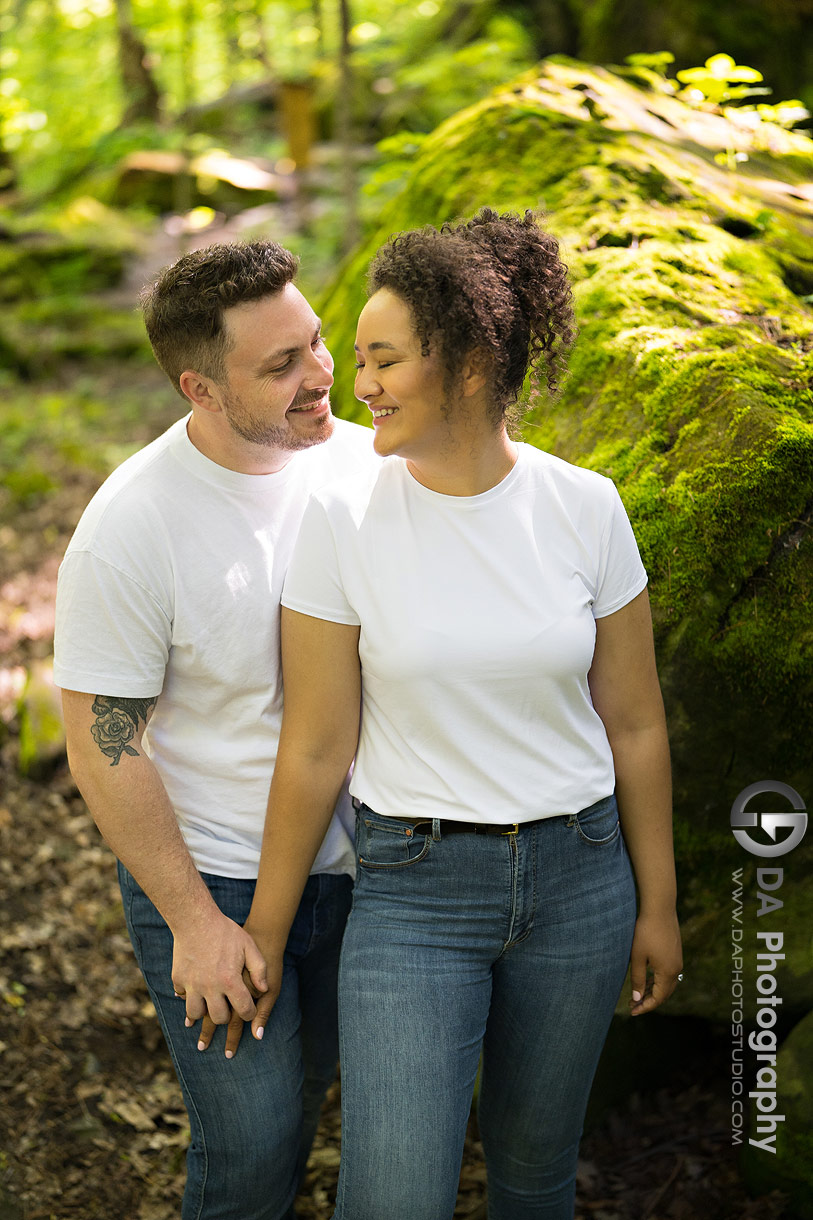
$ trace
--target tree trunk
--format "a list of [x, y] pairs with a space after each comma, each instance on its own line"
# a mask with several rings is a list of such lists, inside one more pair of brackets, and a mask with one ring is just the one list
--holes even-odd
[[133, 24], [130, 0], [115, 0], [115, 8], [119, 47], [119, 64], [125, 100], [125, 108], [121, 123], [121, 127], [140, 121], [158, 123], [160, 119], [160, 95], [147, 63], [147, 54], [145, 46]]
[[339, 0], [340, 31], [339, 58], [339, 88], [335, 104], [336, 127], [342, 166], [341, 178], [345, 217], [342, 245], [343, 253], [347, 253], [359, 242], [360, 228], [358, 212], [358, 193], [353, 126], [353, 104], [354, 82], [351, 58], [350, 31], [352, 27], [350, 0]]
[[543, 57], [558, 53], [576, 56], [581, 52], [582, 36], [579, 5], [570, 0], [521, 0], [509, 6], [514, 9], [531, 35], [537, 54]]
[[250, 15], [257, 37], [253, 57], [260, 62], [267, 71], [271, 71], [271, 58], [266, 29], [261, 6], [254, 0], [250, 10]]
[[319, 54], [323, 56], [325, 48], [324, 26], [321, 0], [312, 0], [312, 5], [311, 3], [314, 24], [319, 36], [317, 45]]
[[195, 104], [195, 85], [194, 4], [193, 0], [181, 0], [178, 15], [178, 78], [177, 83], [179, 112], [184, 113]]
[[[440, 27], [433, 35], [433, 41], [441, 42], [453, 49], [465, 46], [483, 36], [489, 21], [496, 9], [501, 6], [500, 0], [459, 0], [444, 18]], [[510, 8], [514, 5], [502, 3], [502, 7]], [[528, 7], [521, 3], [519, 7]]]
[[[2, 132], [0, 129], [0, 194], [7, 190], [13, 189], [16, 184], [16, 175], [11, 155], [4, 146], [2, 140]], [[0, 50], [2, 50], [2, 39], [0, 36]]]
[[221, 3], [218, 9], [220, 28], [228, 80], [235, 79], [237, 66], [240, 62], [242, 54], [239, 43], [239, 29], [236, 9], [232, 3]]

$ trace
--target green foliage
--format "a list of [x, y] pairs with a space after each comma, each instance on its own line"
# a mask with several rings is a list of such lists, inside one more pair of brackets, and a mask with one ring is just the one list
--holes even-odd
[[[798, 562], [786, 569], [778, 559], [813, 497], [813, 408], [809, 387], [813, 362], [813, 318], [785, 282], [788, 257], [809, 261], [811, 233], [772, 193], [745, 192], [714, 166], [712, 144], [706, 163], [676, 147], [570, 117], [585, 88], [609, 106], [613, 88], [608, 74], [566, 63], [550, 65], [450, 120], [423, 142], [406, 174], [403, 190], [383, 211], [378, 228], [325, 293], [323, 315], [337, 362], [336, 400], [345, 414], [363, 420], [365, 410], [354, 403], [347, 370], [366, 266], [377, 244], [394, 231], [470, 213], [485, 201], [501, 209], [544, 205], [565, 245], [574, 280], [581, 332], [562, 400], [553, 410], [540, 406], [527, 417], [526, 438], [612, 476], [622, 487], [650, 574], [660, 647], [669, 651], [681, 646], [725, 673], [738, 690], [758, 682], [777, 693], [812, 670], [813, 645], [806, 598], [788, 598], [789, 580], [806, 581]], [[781, 175], [781, 158], [775, 153], [763, 172]], [[669, 97], [674, 123], [684, 103]], [[625, 94], [624, 113], [632, 123], [631, 99]], [[641, 101], [642, 122], [654, 103]], [[771, 578], [755, 575], [770, 561]]]
[[[387, 133], [410, 131], [430, 131], [451, 114], [475, 102], [492, 89], [533, 63], [534, 53], [528, 35], [518, 22], [507, 16], [496, 16], [488, 22], [484, 36], [458, 48], [437, 43], [425, 49], [419, 59], [391, 63], [386, 75], [378, 76], [372, 85], [373, 89], [385, 87], [377, 117], [379, 129]], [[358, 71], [365, 73], [366, 65], [364, 55], [358, 54]]]
[[[11, 153], [25, 190], [41, 198], [91, 172], [98, 177], [136, 148], [186, 149], [190, 133], [174, 119], [190, 105], [213, 102], [235, 88], [264, 80], [310, 80], [316, 84], [322, 109], [331, 110], [338, 81], [338, 5], [322, 4], [320, 25], [311, 0], [240, 0], [237, 4], [193, 2], [179, 10], [155, 0], [132, 0], [134, 28], [147, 49], [147, 63], [161, 93], [163, 123], [121, 129], [120, 122], [128, 100], [123, 91], [118, 63], [118, 40], [113, 0], [33, 0], [21, 7], [12, 0], [0, 0], [0, 145]], [[495, 14], [476, 37], [449, 43], [438, 38], [452, 8], [451, 0], [400, 3], [396, 0], [353, 0], [352, 59], [357, 83], [356, 112], [359, 129], [380, 137], [407, 128], [424, 132], [534, 60], [534, 50], [521, 23], [506, 15]], [[267, 119], [256, 107], [224, 109], [217, 121], [232, 139], [238, 137], [243, 152], [268, 155], [279, 132], [278, 117]]]
[[112, 393], [103, 372], [78, 376], [71, 390], [21, 386], [0, 372], [0, 520], [16, 508], [31, 506], [58, 490], [64, 482], [66, 469], [78, 467], [103, 477], [139, 447], [150, 419], [171, 420], [177, 414], [175, 393], [149, 370], [146, 379], [134, 369], [131, 390]]
[[[810, 117], [810, 113], [798, 99], [768, 105], [730, 106], [747, 97], [771, 93], [771, 88], [753, 86], [764, 79], [760, 71], [744, 65], [738, 65], [730, 55], [719, 53], [708, 58], [703, 66], [680, 70], [675, 74], [684, 87], [680, 91], [666, 73], [667, 66], [675, 60], [670, 51], [651, 54], [636, 54], [627, 56], [628, 74], [659, 91], [674, 94], [689, 106], [714, 110], [724, 115], [737, 125], [740, 137], [745, 133], [756, 148], [770, 145], [770, 128], [777, 126], [788, 129]], [[732, 171], [749, 159], [749, 154], [731, 139], [723, 151], [716, 154], [717, 162]]]
[[624, 62], [629, 66], [626, 74], [632, 78], [651, 88], [665, 91], [670, 93], [675, 91], [674, 83], [668, 78], [667, 72], [668, 66], [674, 62], [675, 57], [670, 51], [651, 53], [636, 53], [626, 56]]
[[680, 94], [681, 98], [691, 104], [706, 102], [719, 107], [725, 102], [770, 91], [763, 88], [752, 89], [747, 86], [763, 80], [763, 76], [758, 70], [742, 65], [737, 65], [732, 57], [726, 54], [718, 53], [708, 58], [703, 66], [677, 71], [677, 77], [686, 87]]

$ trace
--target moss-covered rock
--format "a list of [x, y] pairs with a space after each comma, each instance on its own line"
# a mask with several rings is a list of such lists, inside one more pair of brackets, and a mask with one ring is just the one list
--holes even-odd
[[[779, 1188], [788, 1196], [788, 1209], [786, 1214], [800, 1220], [813, 1220], [813, 1178], [810, 1173], [813, 1162], [813, 1087], [811, 1080], [810, 1066], [813, 1061], [813, 1011], [799, 1022], [785, 1041], [777, 1057], [775, 1068], [776, 1105], [772, 1113], [785, 1116], [775, 1125], [776, 1139], [772, 1145], [766, 1131], [771, 1124], [763, 1124], [764, 1131], [758, 1130], [756, 1100], [751, 1098], [747, 1109], [754, 1117], [748, 1143], [743, 1145], [742, 1161], [745, 1180], [754, 1193]], [[750, 1139], [758, 1141], [762, 1146], [751, 1144]]]
[[74, 296], [105, 291], [120, 284], [130, 258], [140, 248], [144, 229], [121, 213], [107, 207], [94, 198], [85, 196], [74, 199], [65, 207], [18, 216], [5, 208], [0, 208], [0, 302], [28, 302], [51, 296]]
[[[399, 195], [383, 209], [378, 228], [342, 268], [321, 303], [326, 332], [337, 362], [336, 402], [341, 413], [365, 421], [369, 412], [352, 398], [351, 354], [366, 267], [377, 246], [393, 232], [473, 213], [483, 203], [508, 210], [543, 206], [572, 271], [581, 334], [561, 401], [533, 409], [523, 426], [524, 439], [614, 478], [628, 507], [650, 576], [657, 645], [673, 744], [679, 861], [687, 961], [686, 981], [672, 1001], [672, 1010], [724, 1020], [729, 1004], [731, 873], [741, 865], [753, 875], [753, 860], [731, 837], [728, 811], [737, 792], [758, 779], [783, 779], [813, 802], [810, 763], [813, 728], [813, 331], [813, 141], [766, 124], [755, 134], [724, 116], [696, 111], [666, 93], [646, 91], [607, 70], [552, 60], [444, 124], [422, 143]], [[813, 914], [809, 841], [786, 858], [785, 906], [799, 911], [786, 939], [787, 1004], [805, 1012], [813, 1000], [813, 959], [802, 922]], [[749, 154], [736, 173], [719, 162], [734, 150]]]
[[142, 358], [145, 362], [152, 359], [141, 316], [133, 309], [115, 309], [102, 297], [70, 294], [21, 302], [7, 306], [3, 326], [6, 335], [0, 335], [0, 367], [9, 368], [30, 380], [57, 375], [66, 360], [88, 362]]
[[19, 734], [19, 767], [22, 774], [39, 777], [47, 775], [57, 762], [63, 758], [65, 751], [65, 732], [61, 712], [60, 695], [53, 682], [53, 658], [46, 662], [36, 662], [31, 665], [18, 708]]
[[66, 240], [52, 234], [42, 233], [29, 235], [14, 242], [0, 241], [0, 299], [6, 302], [27, 299], [38, 296], [71, 292], [98, 291], [115, 286], [121, 281], [125, 267], [125, 250], [101, 243], [92, 245], [81, 241]]
[[111, 202], [119, 207], [137, 206], [152, 211], [166, 213], [205, 205], [232, 214], [244, 209], [277, 200], [280, 194], [290, 194], [290, 184], [269, 166], [254, 159], [237, 159], [221, 151], [211, 150], [191, 160], [179, 152], [147, 149], [129, 154], [118, 168], [111, 190]]

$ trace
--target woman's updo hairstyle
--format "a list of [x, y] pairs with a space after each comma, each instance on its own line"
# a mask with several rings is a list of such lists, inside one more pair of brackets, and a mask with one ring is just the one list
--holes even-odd
[[495, 414], [501, 422], [514, 407], [530, 367], [532, 393], [537, 393], [542, 372], [550, 395], [558, 393], [567, 350], [575, 337], [571, 290], [556, 240], [542, 230], [532, 212], [499, 214], [484, 207], [470, 220], [444, 224], [440, 230], [427, 226], [392, 237], [375, 255], [367, 278], [370, 295], [385, 288], [400, 296], [410, 309], [423, 355], [435, 348], [446, 370], [445, 387], [449, 393], [470, 353], [485, 357]]

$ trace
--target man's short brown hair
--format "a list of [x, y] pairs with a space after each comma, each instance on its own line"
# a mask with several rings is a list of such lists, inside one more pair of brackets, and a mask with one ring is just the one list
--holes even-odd
[[299, 260], [276, 242], [259, 240], [252, 242], [214, 245], [191, 252], [163, 270], [155, 281], [145, 286], [139, 297], [149, 339], [157, 361], [181, 396], [180, 375], [189, 368], [220, 383], [226, 382], [225, 356], [230, 346], [222, 315], [228, 308], [275, 294], [294, 279]]

